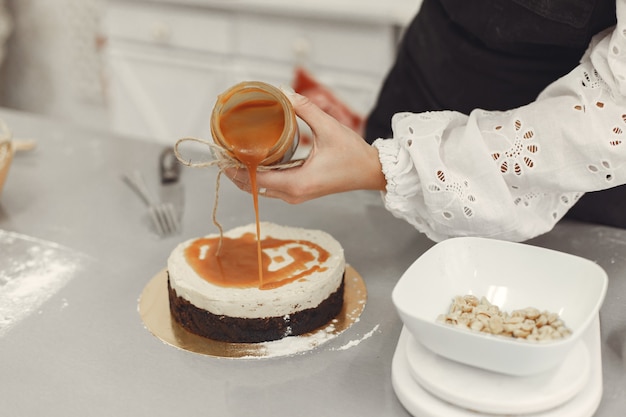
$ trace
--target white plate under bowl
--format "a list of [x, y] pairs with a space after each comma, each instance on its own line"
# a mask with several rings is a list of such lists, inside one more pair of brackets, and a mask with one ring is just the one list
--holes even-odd
[[[487, 413], [467, 409], [443, 400], [433, 395], [419, 384], [411, 375], [407, 352], [407, 347], [410, 333], [405, 326], [402, 330], [392, 362], [392, 386], [399, 400], [409, 413], [416, 417], [495, 417], [499, 414]], [[553, 408], [543, 411], [529, 414], [512, 413], [517, 416], [532, 417], [592, 417], [601, 402], [603, 388], [602, 381], [602, 371], [599, 318], [597, 316], [581, 337], [586, 346], [590, 362], [590, 374], [583, 389], [568, 401]], [[500, 387], [495, 385], [491, 389], [496, 392]]]
[[543, 411], [559, 406], [572, 398], [584, 388], [590, 376], [590, 363], [589, 354], [584, 342], [580, 341], [571, 349], [558, 367], [543, 373], [521, 377], [492, 372], [452, 361], [434, 353], [419, 343], [410, 333], [407, 339], [406, 350], [410, 373], [421, 386], [439, 398], [462, 407], [486, 413], [499, 414], [525, 414]]

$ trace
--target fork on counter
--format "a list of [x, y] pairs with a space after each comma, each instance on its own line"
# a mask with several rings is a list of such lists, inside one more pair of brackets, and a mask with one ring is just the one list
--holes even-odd
[[158, 235], [164, 237], [178, 232], [180, 226], [175, 207], [172, 203], [164, 203], [156, 200], [149, 191], [143, 176], [140, 172], [136, 170], [131, 174], [127, 174], [123, 176], [124, 181], [129, 185], [148, 206], [148, 213]]

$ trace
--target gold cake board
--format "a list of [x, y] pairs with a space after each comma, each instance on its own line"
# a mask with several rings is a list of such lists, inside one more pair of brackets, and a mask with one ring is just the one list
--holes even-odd
[[167, 344], [187, 351], [211, 356], [229, 358], [264, 358], [293, 355], [308, 351], [334, 338], [350, 327], [360, 316], [366, 304], [367, 292], [365, 284], [359, 273], [351, 265], [346, 265], [344, 296], [344, 305], [339, 315], [326, 325], [309, 333], [297, 336], [290, 336], [276, 341], [256, 343], [230, 343], [208, 339], [189, 332], [180, 326], [170, 315], [169, 302], [167, 286], [167, 270], [163, 269], [152, 278], [144, 288], [139, 299], [138, 308], [139, 313], [146, 328], [155, 336]]

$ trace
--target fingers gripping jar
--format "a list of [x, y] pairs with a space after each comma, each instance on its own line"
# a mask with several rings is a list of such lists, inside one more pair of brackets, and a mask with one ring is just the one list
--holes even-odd
[[298, 127], [295, 113], [290, 101], [281, 90], [269, 84], [255, 81], [248, 81], [237, 84], [218, 96], [217, 101], [213, 109], [211, 117], [211, 132], [215, 143], [221, 147], [231, 156], [248, 167], [254, 169], [260, 165], [266, 166], [284, 163], [290, 160], [298, 145]]

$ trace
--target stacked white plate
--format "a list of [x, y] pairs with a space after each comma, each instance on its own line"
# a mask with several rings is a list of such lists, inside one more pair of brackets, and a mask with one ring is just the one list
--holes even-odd
[[556, 368], [540, 374], [529, 376], [513, 376], [493, 372], [462, 364], [437, 355], [416, 341], [406, 328], [402, 330], [392, 363], [392, 380], [394, 391], [405, 408], [416, 417], [485, 417], [504, 416], [551, 417], [591, 417], [597, 409], [602, 396], [602, 373], [599, 320], [597, 317], [577, 344]]

